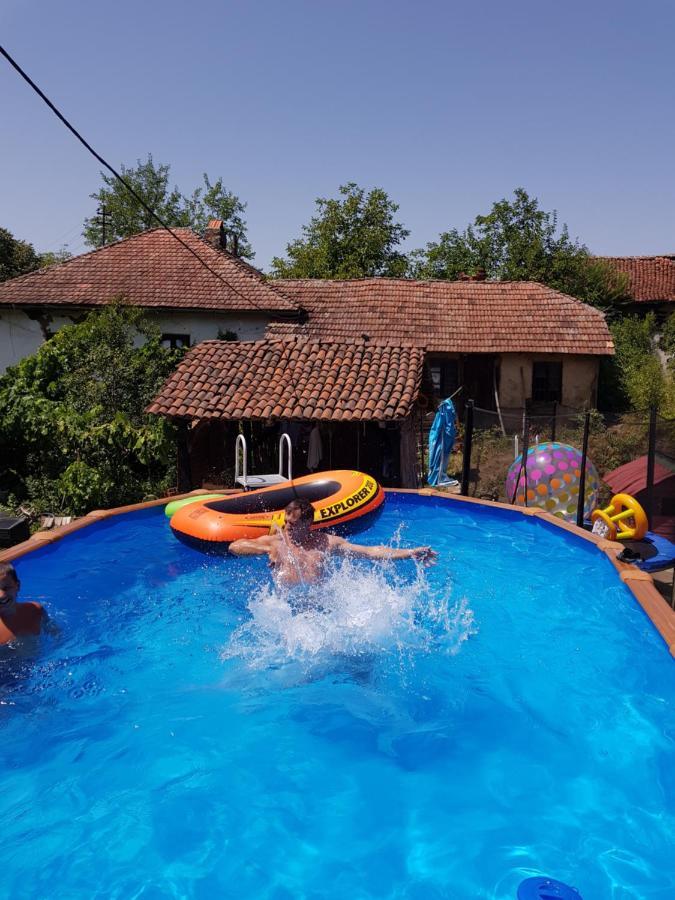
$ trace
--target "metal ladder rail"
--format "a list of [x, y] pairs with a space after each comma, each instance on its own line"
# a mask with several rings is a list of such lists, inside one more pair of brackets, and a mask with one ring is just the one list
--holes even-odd
[[[235, 485], [239, 483], [246, 489], [247, 487], [247, 447], [246, 440], [243, 434], [238, 434], [236, 439], [235, 448]], [[239, 470], [240, 456], [240, 450], [242, 453], [242, 471]]]
[[[279, 463], [277, 475], [248, 476], [247, 465], [247, 443], [243, 434], [237, 434], [235, 446], [235, 484], [241, 484], [244, 490], [248, 490], [250, 486], [261, 487], [284, 482], [292, 479], [292, 443], [289, 435], [285, 432], [279, 438]], [[283, 476], [283, 459], [284, 447], [286, 448], [287, 458], [287, 476]], [[249, 480], [255, 484], [249, 485]]]
[[287, 451], [287, 480], [292, 480], [292, 446], [290, 437], [287, 432], [283, 432], [280, 437], [279, 442], [279, 468], [278, 473], [281, 477], [283, 473], [283, 450], [285, 444]]

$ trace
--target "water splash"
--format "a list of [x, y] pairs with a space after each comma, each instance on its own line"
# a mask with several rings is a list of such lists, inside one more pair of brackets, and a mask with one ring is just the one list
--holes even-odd
[[411, 580], [409, 563], [402, 566], [393, 562], [365, 563], [346, 558], [335, 558], [330, 561], [325, 578], [314, 584], [290, 588], [269, 583], [256, 590], [248, 601], [249, 619], [234, 632], [223, 652], [223, 658], [244, 658], [251, 667], [266, 668], [294, 661], [310, 667], [336, 657], [380, 657], [413, 658], [416, 654], [439, 651], [454, 655], [474, 630], [473, 614], [466, 599], [453, 604], [450, 584], [435, 592], [431, 589], [424, 569], [417, 564]]

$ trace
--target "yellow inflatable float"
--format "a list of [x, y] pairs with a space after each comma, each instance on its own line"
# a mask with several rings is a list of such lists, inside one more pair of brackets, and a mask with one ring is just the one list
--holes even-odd
[[592, 513], [591, 517], [594, 532], [598, 533], [600, 529], [596, 529], [596, 524], [602, 523], [606, 529], [605, 536], [610, 540], [641, 540], [648, 531], [648, 522], [646, 514], [638, 502], [630, 495], [622, 493], [613, 496], [608, 506], [603, 509], [596, 508]]

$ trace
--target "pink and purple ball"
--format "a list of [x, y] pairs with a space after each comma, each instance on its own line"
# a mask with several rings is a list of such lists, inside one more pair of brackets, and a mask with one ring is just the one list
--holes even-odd
[[[572, 522], [576, 520], [579, 495], [582, 458], [581, 452], [572, 446], [556, 442], [542, 442], [529, 448], [526, 459], [526, 472], [521, 468], [522, 454], [515, 459], [508, 470], [505, 487], [507, 501], [524, 506], [536, 506]], [[584, 518], [588, 518], [591, 512], [597, 505], [600, 484], [598, 474], [592, 462], [587, 457], [584, 496]]]

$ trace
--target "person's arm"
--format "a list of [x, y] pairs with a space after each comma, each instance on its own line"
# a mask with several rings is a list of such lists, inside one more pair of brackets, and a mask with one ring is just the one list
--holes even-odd
[[240, 539], [232, 542], [229, 546], [229, 552], [234, 555], [239, 556], [250, 556], [263, 555], [269, 553], [275, 539], [272, 535], [265, 535], [252, 539]]
[[436, 563], [438, 553], [429, 547], [403, 548], [394, 548], [384, 545], [367, 546], [352, 544], [342, 538], [335, 536], [329, 536], [329, 548], [338, 553], [372, 559], [390, 559], [394, 560], [412, 558], [420, 561], [427, 566]]

